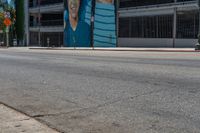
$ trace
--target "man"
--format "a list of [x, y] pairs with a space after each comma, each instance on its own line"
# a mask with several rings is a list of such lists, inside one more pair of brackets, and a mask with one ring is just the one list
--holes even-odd
[[90, 45], [90, 26], [83, 20], [81, 20], [79, 14], [80, 14], [81, 0], [67, 0], [67, 4], [68, 14], [66, 10], [65, 17], [65, 29], [64, 34], [65, 46], [72, 47], [89, 47]]

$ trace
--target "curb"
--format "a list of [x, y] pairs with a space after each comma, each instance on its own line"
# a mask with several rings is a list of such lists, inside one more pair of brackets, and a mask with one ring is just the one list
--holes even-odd
[[0, 49], [8, 49], [8, 47], [1, 47], [0, 45]]
[[71, 50], [69, 51], [74, 50], [89, 51], [128, 51], [143, 52], [200, 52], [200, 50], [196, 50], [194, 49], [195, 50], [190, 49], [192, 50], [178, 49], [153, 49], [151, 48], [147, 49], [149, 48], [139, 49], [130, 48], [128, 49], [111, 49], [107, 48], [109, 49], [104, 48], [106, 49], [102, 48], [49, 48], [43, 47], [45, 48], [28, 48], [31, 50], [60, 50], [58, 51], [63, 50], [61, 51], [66, 50]]

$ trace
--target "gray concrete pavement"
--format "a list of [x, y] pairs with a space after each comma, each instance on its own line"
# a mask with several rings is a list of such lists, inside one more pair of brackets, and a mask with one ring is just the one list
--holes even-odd
[[200, 53], [193, 53], [147, 52], [101, 51], [53, 51], [20, 49], [6, 49], [0, 51], [0, 101], [26, 113], [35, 118], [63, 132], [70, 133], [200, 133], [200, 76]]
[[43, 124], [42, 124], [34, 119], [27, 116], [12, 109], [4, 105], [0, 104], [0, 133], [58, 133], [58, 132], [52, 129]]

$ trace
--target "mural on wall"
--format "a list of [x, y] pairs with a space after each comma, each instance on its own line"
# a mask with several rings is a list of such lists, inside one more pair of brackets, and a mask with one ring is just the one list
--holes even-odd
[[97, 47], [116, 47], [116, 39], [116, 18], [115, 7], [114, 0], [96, 0], [95, 13], [94, 31], [94, 46]]
[[87, 23], [85, 20], [86, 8], [89, 8], [88, 5], [89, 0], [66, 0], [65, 6], [64, 21], [64, 46], [71, 47], [89, 47], [91, 38], [90, 37], [90, 23]]
[[[94, 22], [94, 27], [91, 27], [92, 5], [92, 0], [65, 0], [64, 24], [64, 46], [69, 47], [88, 47], [92, 46], [91, 42], [94, 42], [94, 47], [115, 47], [116, 45], [116, 25], [114, 0], [96, 0], [95, 6], [94, 11], [95, 9]], [[93, 32], [93, 41], [91, 40], [92, 36], [91, 32], [92, 34]], [[93, 29], [90, 28], [95, 28]]]

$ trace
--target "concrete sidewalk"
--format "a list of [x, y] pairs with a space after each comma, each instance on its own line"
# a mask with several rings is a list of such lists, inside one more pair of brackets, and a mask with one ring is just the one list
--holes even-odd
[[51, 129], [45, 125], [44, 125], [40, 123], [34, 119], [29, 117], [14, 110], [9, 108], [4, 105], [0, 104], [0, 133], [34, 133], [58, 133], [58, 132], [52, 129]]

